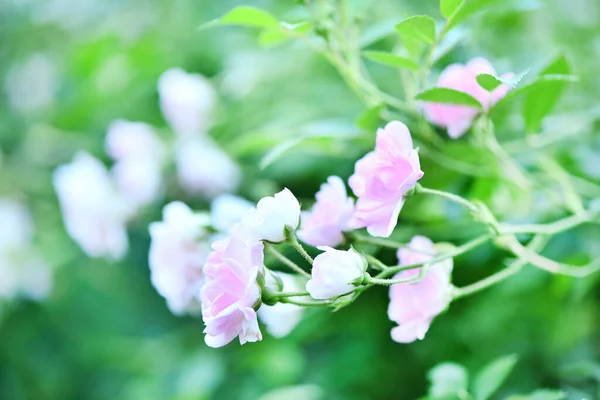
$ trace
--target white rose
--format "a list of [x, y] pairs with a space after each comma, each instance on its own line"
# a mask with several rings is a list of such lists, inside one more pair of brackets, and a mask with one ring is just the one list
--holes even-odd
[[355, 286], [353, 282], [362, 278], [367, 267], [366, 260], [358, 253], [353, 248], [347, 251], [337, 250], [327, 246], [321, 246], [317, 248], [325, 252], [315, 257], [312, 269], [312, 278], [306, 283], [306, 289], [314, 299], [327, 299], [346, 294], [354, 290]]

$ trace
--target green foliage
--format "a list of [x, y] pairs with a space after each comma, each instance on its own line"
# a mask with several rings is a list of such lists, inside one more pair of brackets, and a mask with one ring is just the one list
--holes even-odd
[[478, 84], [484, 89], [489, 92], [493, 91], [498, 87], [504, 83], [498, 78], [492, 75], [488, 74], [479, 74], [476, 78]]
[[420, 68], [418, 64], [412, 60], [408, 58], [395, 55], [390, 53], [377, 51], [364, 51], [363, 54], [365, 57], [376, 62], [392, 67], [409, 69], [415, 71], [420, 71]]
[[441, 363], [428, 372], [428, 378], [430, 382], [429, 392], [428, 395], [430, 399], [438, 399], [442, 400], [447, 399], [457, 399], [466, 398], [468, 395], [468, 373], [464, 367], [458, 364], [452, 363]]
[[500, 1], [498, 0], [466, 0], [464, 4], [457, 11], [448, 22], [447, 29], [450, 29], [464, 22], [474, 15], [484, 10], [488, 7]]
[[418, 94], [415, 98], [418, 100], [426, 101], [435, 103], [439, 103], [470, 106], [481, 109], [482, 107], [478, 100], [467, 93], [447, 88], [433, 88]]
[[443, 16], [448, 19], [451, 19], [465, 2], [465, 0], [440, 0], [440, 10]]
[[269, 13], [263, 10], [257, 8], [245, 6], [238, 6], [217, 20], [219, 24], [226, 24], [248, 26], [264, 28], [275, 28], [279, 27], [279, 21]]
[[500, 387], [506, 379], [513, 369], [517, 361], [517, 357], [514, 355], [510, 355], [499, 358], [485, 367], [475, 376], [473, 384], [473, 392], [476, 400], [485, 400], [490, 398]]
[[410, 17], [395, 25], [396, 31], [402, 36], [403, 36], [418, 40], [427, 44], [431, 44], [435, 41], [436, 33], [435, 21], [431, 17], [423, 15], [416, 16]]
[[516, 395], [508, 397], [506, 400], [563, 400], [567, 398], [566, 394], [562, 391], [556, 390], [542, 389], [534, 392], [528, 395]]
[[531, 133], [539, 131], [541, 122], [546, 115], [550, 112], [557, 102], [564, 89], [565, 83], [560, 79], [549, 79], [553, 76], [567, 76], [571, 73], [571, 69], [565, 56], [560, 55], [547, 66], [539, 75], [542, 79], [537, 81], [537, 84], [529, 90], [524, 99], [522, 112], [524, 117], [526, 130]]

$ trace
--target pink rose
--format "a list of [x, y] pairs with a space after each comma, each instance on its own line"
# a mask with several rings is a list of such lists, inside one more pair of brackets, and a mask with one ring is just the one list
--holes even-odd
[[[391, 330], [391, 335], [393, 340], [400, 343], [409, 343], [418, 339], [422, 341], [434, 317], [446, 309], [451, 299], [451, 291], [452, 287], [450, 279], [453, 264], [451, 258], [441, 261], [430, 266], [426, 276], [418, 284], [408, 283], [395, 284], [390, 287], [390, 303], [388, 309], [388, 317], [399, 325]], [[435, 255], [434, 245], [428, 238], [421, 236], [414, 236], [410, 243], [410, 249], [399, 249], [398, 256], [401, 265], [406, 265], [424, 262], [432, 259]], [[404, 278], [417, 275], [421, 268], [416, 268], [397, 273], [394, 278]]]
[[383, 128], [378, 130], [375, 149], [356, 162], [354, 174], [349, 178], [349, 184], [355, 194], [358, 198], [355, 213], [349, 224], [353, 228], [365, 227], [372, 236], [388, 237], [396, 226], [399, 213], [404, 203], [404, 196], [407, 191], [415, 186], [416, 182], [423, 176], [417, 151], [413, 149], [413, 144], [409, 130], [404, 124], [398, 121], [392, 121]]
[[232, 236], [212, 244], [214, 251], [210, 254], [204, 267], [205, 283], [201, 291], [202, 309], [202, 315], [206, 327], [204, 331], [206, 344], [211, 347], [222, 347], [238, 336], [241, 344], [263, 340], [258, 324], [256, 310], [260, 306], [261, 286], [257, 279], [264, 274], [263, 253], [263, 245], [259, 242], [249, 245], [238, 237]]
[[[510, 89], [509, 85], [504, 84], [495, 89], [491, 94], [481, 87], [476, 80], [476, 76], [480, 74], [486, 74], [497, 75], [491, 64], [485, 58], [474, 58], [467, 65], [455, 64], [449, 65], [441, 74], [438, 80], [437, 87], [449, 88], [467, 93], [479, 101], [486, 111], [506, 95]], [[431, 123], [447, 129], [450, 137], [455, 139], [463, 135], [469, 129], [479, 110], [473, 107], [426, 102], [423, 106], [425, 117]], [[507, 73], [501, 77], [507, 79], [512, 77], [513, 73]]]
[[347, 224], [354, 212], [354, 201], [347, 196], [346, 189], [343, 181], [338, 176], [330, 176], [326, 184], [322, 184], [320, 190], [316, 195], [316, 202], [310, 212], [302, 212], [301, 219], [301, 228], [297, 234], [300, 239], [306, 243], [313, 246], [329, 246], [334, 247], [342, 243], [344, 238], [342, 232], [350, 229]]

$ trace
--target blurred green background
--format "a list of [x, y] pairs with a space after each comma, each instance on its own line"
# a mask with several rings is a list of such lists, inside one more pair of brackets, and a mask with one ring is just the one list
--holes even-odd
[[[436, 319], [424, 340], [403, 346], [390, 340], [386, 289], [370, 290], [351, 306], [335, 313], [309, 309], [299, 327], [281, 341], [267, 336], [260, 343], [211, 349], [204, 346], [201, 319], [173, 316], [149, 282], [147, 223], [160, 219], [160, 207], [149, 207], [130, 224], [130, 251], [123, 261], [116, 263], [88, 259], [65, 233], [50, 173], [81, 148], [107, 161], [103, 145], [108, 124], [118, 117], [150, 123], [172, 136], [159, 110], [156, 82], [162, 72], [174, 66], [209, 77], [220, 96], [211, 136], [243, 167], [245, 178], [239, 193], [254, 201], [285, 185], [308, 202], [328, 175], [350, 176], [355, 160], [369, 150], [375, 133], [361, 132], [353, 121], [365, 109], [332, 67], [303, 44], [295, 42], [261, 48], [252, 29], [221, 27], [199, 31], [198, 26], [241, 4], [263, 8], [285, 21], [299, 21], [307, 16], [302, 6], [291, 0], [77, 0], [0, 0], [0, 150], [0, 196], [22, 200], [32, 212], [36, 229], [35, 244], [54, 272], [54, 288], [46, 301], [7, 300], [0, 303], [0, 399], [258, 399], [414, 399], [427, 395], [427, 371], [444, 360], [462, 364], [474, 373], [499, 356], [516, 353], [518, 362], [496, 399], [545, 387], [564, 389], [571, 400], [600, 398], [600, 295], [598, 275], [581, 280], [555, 276], [529, 268], [497, 287], [457, 302]], [[499, 1], [459, 29], [464, 38], [435, 68], [479, 56], [488, 57], [500, 73], [539, 67], [559, 53], [565, 53], [580, 81], [568, 88], [544, 126], [575, 137], [546, 149], [573, 174], [590, 182], [600, 182], [600, 130], [598, 61], [600, 57], [600, 3], [596, 0]], [[554, 214], [539, 199], [524, 196], [495, 179], [466, 176], [450, 170], [424, 155], [424, 185], [459, 190], [463, 195], [484, 200], [501, 216], [515, 221]], [[440, 19], [437, 0], [355, 0], [351, 6], [361, 18], [369, 48], [390, 50], [396, 41], [392, 26], [406, 16], [424, 13]], [[435, 200], [406, 205], [396, 236], [405, 240], [416, 234], [459, 243], [473, 235], [473, 227], [453, 206]], [[565, 261], [584, 261], [589, 253], [600, 255], [600, 228], [580, 227], [551, 241], [547, 255]], [[468, 284], [501, 268], [505, 254], [486, 246], [455, 261], [454, 283]], [[346, 140], [312, 140], [295, 148], [262, 171], [257, 164], [272, 147], [298, 135], [325, 130], [339, 131]], [[389, 93], [400, 95], [403, 88], [394, 70], [368, 63], [376, 82]], [[512, 122], [516, 114], [508, 112], [496, 121], [501, 142], [523, 136]], [[465, 140], [448, 144], [448, 156], [472, 159], [478, 154]], [[179, 199], [200, 210], [208, 205], [170, 185], [164, 202]], [[394, 262], [392, 252], [383, 261]], [[363, 137], [348, 139], [355, 132]]]

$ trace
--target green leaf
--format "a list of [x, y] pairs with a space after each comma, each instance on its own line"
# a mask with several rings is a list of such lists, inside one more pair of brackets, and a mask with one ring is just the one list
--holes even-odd
[[431, 17], [423, 15], [418, 15], [406, 19], [395, 26], [396, 31], [400, 34], [420, 41], [431, 45], [435, 40], [436, 34], [435, 22]]
[[404, 68], [416, 71], [420, 71], [419, 65], [414, 61], [408, 58], [395, 55], [390, 53], [377, 51], [364, 51], [363, 54], [365, 57], [371, 60], [388, 66], [400, 68]]
[[476, 76], [477, 83], [484, 89], [489, 92], [493, 92], [496, 88], [503, 84], [503, 82], [498, 78], [490, 74], [480, 74]]
[[381, 113], [385, 106], [383, 104], [368, 109], [362, 112], [356, 119], [355, 124], [360, 128], [368, 132], [374, 132], [380, 126], [381, 118]]
[[517, 361], [517, 357], [514, 355], [508, 355], [500, 358], [487, 365], [475, 378], [473, 390], [474, 394], [476, 400], [486, 400], [497, 391], [513, 369]]
[[419, 93], [415, 99], [429, 102], [470, 106], [482, 109], [482, 107], [478, 100], [466, 93], [452, 89], [446, 88], [433, 88], [426, 91]]
[[448, 22], [447, 29], [448, 30], [460, 24], [469, 18], [473, 15], [501, 0], [467, 0], [457, 11]]
[[248, 6], [238, 6], [220, 18], [209, 22], [201, 26], [201, 30], [207, 28], [217, 25], [222, 25], [226, 24], [257, 27], [262, 28], [275, 28], [280, 25], [277, 19], [266, 11], [256, 8]]
[[547, 77], [569, 75], [571, 71], [568, 61], [564, 56], [559, 56], [552, 62], [540, 73], [540, 77], [546, 78], [546, 81], [538, 80], [536, 87], [530, 89], [526, 95], [523, 104], [522, 112], [525, 122], [526, 131], [531, 133], [539, 131], [541, 122], [545, 116], [549, 114], [557, 102], [565, 87], [565, 82], [561, 80], [548, 79]]
[[563, 400], [567, 398], [566, 393], [560, 390], [540, 389], [528, 395], [516, 395], [508, 397], [506, 400]]
[[282, 21], [281, 25], [275, 28], [266, 28], [262, 30], [258, 37], [259, 43], [263, 46], [273, 46], [293, 38], [298, 34], [305, 35], [313, 28], [312, 22], [306, 21], [295, 24], [287, 24]]
[[465, 398], [465, 394], [467, 393], [468, 381], [468, 374], [465, 368], [458, 364], [448, 362], [440, 364], [431, 369], [427, 376], [430, 382], [428, 397], [432, 399], [457, 398]]
[[465, 2], [465, 0], [440, 0], [440, 10], [443, 16], [448, 19], [452, 18], [452, 17]]

